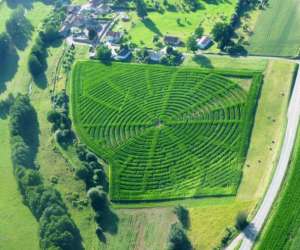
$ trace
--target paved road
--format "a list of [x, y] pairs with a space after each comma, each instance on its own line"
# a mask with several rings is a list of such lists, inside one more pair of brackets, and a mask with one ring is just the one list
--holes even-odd
[[[292, 154], [294, 144], [296, 137], [300, 114], [300, 71], [299, 69], [292, 94], [288, 109], [287, 118], [287, 126], [284, 140], [279, 160], [271, 183], [269, 186], [262, 203], [255, 216], [248, 227], [232, 241], [230, 245], [225, 250], [232, 250], [236, 248], [241, 241], [242, 241], [241, 245], [239, 249], [242, 250], [249, 250], [253, 247], [255, 239], [261, 230], [268, 217], [268, 215], [271, 210], [273, 204], [279, 191], [289, 165], [289, 161]], [[300, 65], [300, 61], [293, 61], [297, 63]]]

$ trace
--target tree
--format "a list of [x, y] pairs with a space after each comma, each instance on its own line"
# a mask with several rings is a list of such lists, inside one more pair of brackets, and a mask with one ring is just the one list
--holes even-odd
[[203, 27], [199, 25], [195, 30], [195, 32], [194, 33], [197, 38], [201, 37], [202, 36], [204, 32], [204, 28]]
[[177, 223], [173, 224], [172, 223], [168, 239], [168, 250], [191, 250], [192, 248], [191, 244], [184, 231]]
[[239, 212], [236, 218], [236, 222], [235, 227], [239, 230], [241, 231], [248, 226], [249, 222], [247, 220], [247, 214], [244, 212]]
[[51, 123], [56, 123], [60, 121], [61, 119], [61, 114], [55, 110], [50, 110], [47, 114], [47, 120]]
[[94, 40], [96, 38], [97, 34], [97, 32], [93, 29], [89, 29], [88, 32], [88, 37], [90, 41]]
[[101, 211], [107, 208], [107, 197], [105, 192], [98, 187], [93, 187], [88, 190], [87, 194], [91, 201], [91, 204], [95, 211]]
[[107, 62], [111, 60], [111, 50], [105, 45], [102, 45], [98, 46], [96, 50], [96, 54], [98, 59], [104, 62]]
[[29, 57], [28, 65], [30, 73], [35, 77], [41, 74], [44, 70], [44, 68], [40, 61], [38, 59], [36, 55], [32, 54]]
[[31, 24], [27, 18], [25, 16], [25, 12], [23, 8], [22, 7], [18, 7], [17, 9], [13, 11], [10, 17], [6, 22], [6, 29], [8, 33], [18, 48], [23, 49], [26, 47], [27, 42], [31, 35], [33, 28]]
[[223, 49], [224, 47], [228, 45], [234, 32], [232, 27], [229, 25], [225, 23], [221, 23], [220, 22], [216, 23], [212, 30], [212, 33], [214, 40], [218, 42], [219, 46], [219, 48]]
[[144, 1], [145, 0], [135, 0], [136, 7], [137, 13], [138, 16], [143, 19], [147, 16], [147, 7]]
[[0, 33], [0, 58], [5, 58], [8, 53], [10, 45], [10, 39], [7, 33], [3, 32], [4, 33]]
[[45, 24], [44, 31], [40, 32], [40, 34], [39, 34], [44, 43], [49, 44], [53, 42], [59, 38], [60, 36], [58, 28], [54, 25], [54, 24], [50, 23], [46, 25]]
[[188, 38], [187, 43], [187, 48], [192, 51], [194, 52], [198, 50], [198, 47], [197, 42], [195, 36], [192, 36]]
[[178, 219], [181, 223], [184, 228], [188, 228], [189, 226], [189, 214], [187, 209], [180, 205], [179, 205], [174, 208], [174, 212], [177, 216]]

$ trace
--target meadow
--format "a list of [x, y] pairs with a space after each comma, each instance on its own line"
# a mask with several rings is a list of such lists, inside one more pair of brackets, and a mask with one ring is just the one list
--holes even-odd
[[[239, 181], [243, 162], [247, 150], [249, 135], [254, 115], [256, 100], [261, 81], [260, 73], [208, 70], [182, 69], [167, 67], [120, 64], [116, 63], [108, 66], [95, 62], [77, 62], [73, 71], [72, 86], [72, 101], [73, 117], [77, 131], [86, 144], [101, 156], [109, 160], [111, 165], [110, 178], [110, 193], [112, 200], [147, 200], [197, 196], [204, 195], [230, 195], [235, 194]], [[228, 79], [224, 75], [240, 76], [253, 76], [253, 84], [249, 94], [238, 85]]]
[[[186, 42], [189, 36], [193, 33], [196, 28], [200, 25], [204, 28], [204, 33], [209, 35], [215, 23], [219, 21], [229, 22], [237, 1], [236, 0], [220, 1], [217, 4], [201, 1], [202, 7], [194, 12], [190, 11], [186, 11], [177, 6], [180, 6], [180, 1], [173, 0], [168, 2], [173, 8], [166, 8], [164, 12], [162, 13], [155, 11], [148, 12], [148, 18], [142, 21], [133, 11], [128, 13], [131, 19], [130, 22], [119, 21], [115, 28], [117, 30], [126, 30], [131, 38], [131, 41], [136, 44], [148, 47], [154, 47], [153, 38], [156, 34], [161, 37], [165, 35], [172, 35], [180, 37], [184, 43]], [[159, 1], [161, 6], [163, 6], [163, 1]]]
[[298, 0], [288, 0], [284, 1], [280, 0], [271, 0], [265, 10], [262, 10], [256, 22], [253, 35], [249, 38], [250, 46], [246, 47], [246, 48], [250, 54], [276, 56], [288, 56], [292, 57], [299, 55], [300, 41], [300, 35], [298, 31], [300, 23], [300, 18], [299, 11], [300, 5]]

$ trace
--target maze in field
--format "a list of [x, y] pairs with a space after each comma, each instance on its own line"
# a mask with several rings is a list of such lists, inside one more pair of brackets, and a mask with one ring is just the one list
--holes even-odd
[[110, 167], [110, 195], [113, 200], [151, 200], [188, 197], [203, 195], [227, 195], [235, 193], [239, 183], [245, 148], [251, 126], [247, 126], [250, 117], [248, 113], [254, 108], [249, 100], [249, 94], [238, 85], [216, 71], [146, 65], [139, 65], [115, 63], [109, 66], [94, 62], [78, 62], [73, 72], [72, 83], [72, 101], [73, 115], [77, 132], [82, 140], [100, 156], [108, 160]]

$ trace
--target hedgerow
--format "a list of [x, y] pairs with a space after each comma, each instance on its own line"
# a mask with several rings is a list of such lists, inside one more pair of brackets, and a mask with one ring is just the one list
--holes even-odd
[[[110, 177], [110, 195], [113, 200], [119, 200], [166, 199], [204, 195], [230, 195], [235, 194], [240, 178], [244, 155], [247, 147], [255, 111], [255, 102], [258, 92], [256, 87], [252, 87], [249, 94], [236, 84], [230, 80], [226, 76], [254, 77], [258, 72], [206, 70], [158, 66], [154, 65], [134, 65], [114, 63], [110, 66], [104, 65], [94, 62], [81, 62], [76, 64], [73, 72], [72, 95], [72, 108], [76, 129], [83, 141], [97, 153], [108, 160], [111, 166]], [[261, 81], [257, 81], [254, 85], [260, 86]]]

